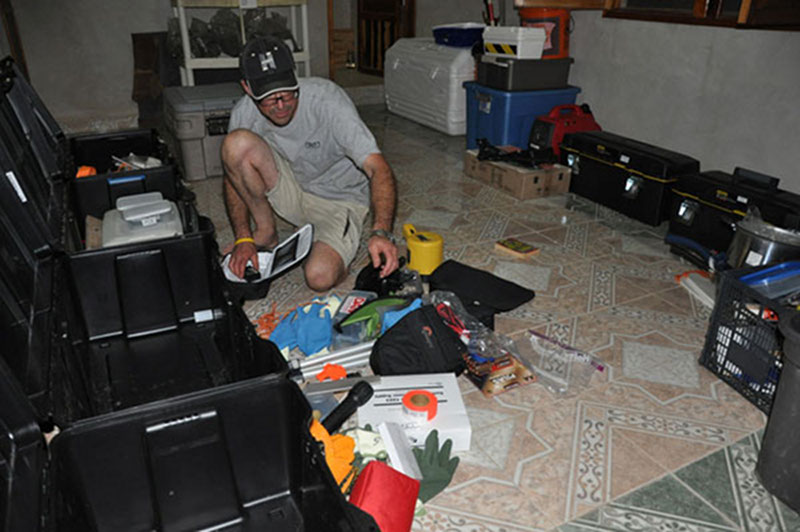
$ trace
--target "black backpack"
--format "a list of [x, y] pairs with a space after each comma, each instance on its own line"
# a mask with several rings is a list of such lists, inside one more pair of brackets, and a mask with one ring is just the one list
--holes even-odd
[[376, 375], [393, 375], [453, 372], [459, 375], [465, 368], [464, 356], [466, 352], [466, 347], [455, 332], [445, 324], [433, 306], [427, 305], [409, 313], [382, 335], [374, 344], [370, 358], [370, 365]]

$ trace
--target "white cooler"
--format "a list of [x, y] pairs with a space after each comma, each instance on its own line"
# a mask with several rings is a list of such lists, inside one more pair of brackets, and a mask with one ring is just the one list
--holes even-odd
[[193, 181], [223, 174], [220, 152], [221, 145], [227, 130], [231, 110], [244, 93], [238, 82], [186, 87], [169, 87], [164, 89], [164, 115], [167, 132], [166, 139], [174, 153], [178, 153], [185, 180]]
[[397, 40], [387, 51], [384, 63], [385, 100], [389, 111], [450, 135], [464, 135], [466, 131], [466, 92], [461, 84], [475, 79], [475, 67], [470, 48], [458, 48], [436, 44], [432, 38], [411, 38]]

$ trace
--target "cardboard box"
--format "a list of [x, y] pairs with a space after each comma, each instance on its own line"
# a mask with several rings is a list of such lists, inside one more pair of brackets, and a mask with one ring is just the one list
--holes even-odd
[[467, 175], [508, 193], [518, 199], [525, 200], [568, 192], [571, 173], [569, 168], [558, 164], [545, 168], [528, 168], [507, 163], [490, 161], [478, 161], [477, 156], [477, 150], [466, 150], [464, 164], [464, 171]]
[[[447, 439], [452, 439], [452, 450], [456, 452], [469, 451], [471, 441], [471, 426], [454, 373], [395, 376], [382, 376], [379, 384], [373, 385], [374, 393], [370, 401], [358, 409], [358, 423], [360, 427], [370, 423], [374, 428], [384, 422], [390, 422], [399, 424], [407, 436], [412, 447], [423, 447], [427, 436], [433, 429], [438, 429], [440, 443]], [[411, 390], [428, 390], [438, 398], [438, 410], [435, 418], [429, 421], [422, 419], [411, 417], [404, 413], [402, 397]]]

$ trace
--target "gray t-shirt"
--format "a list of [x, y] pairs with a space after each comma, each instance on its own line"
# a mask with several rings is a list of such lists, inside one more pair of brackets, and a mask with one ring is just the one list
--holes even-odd
[[299, 78], [300, 94], [297, 110], [290, 123], [282, 127], [276, 126], [262, 115], [250, 97], [246, 95], [235, 105], [232, 111], [228, 130], [247, 129], [259, 135], [291, 165], [296, 181], [305, 191], [328, 199], [343, 200], [369, 205], [369, 187], [367, 177], [360, 169], [368, 155], [380, 152], [373, 135], [360, 118], [354, 105], [343, 89], [331, 81], [320, 78]]

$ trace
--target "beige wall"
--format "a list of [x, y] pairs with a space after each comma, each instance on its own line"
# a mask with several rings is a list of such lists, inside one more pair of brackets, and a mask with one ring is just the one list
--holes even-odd
[[580, 99], [590, 103], [598, 121], [604, 129], [689, 154], [700, 160], [704, 170], [717, 169], [730, 172], [740, 166], [780, 177], [784, 188], [800, 192], [798, 149], [800, 138], [800, 32], [744, 30], [601, 18], [600, 12], [574, 12], [575, 26], [570, 49], [575, 60], [569, 81], [583, 89]]
[[[131, 98], [133, 77], [132, 33], [166, 31], [167, 19], [173, 15], [169, 0], [12, 0], [33, 86], [62, 126], [70, 131], [117, 129], [136, 126], [138, 108]], [[326, 76], [328, 69], [327, 34], [327, 0], [308, 0], [310, 46], [312, 75]]]

